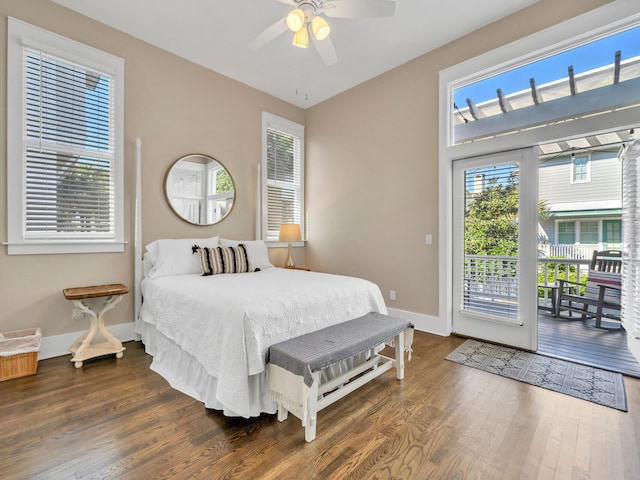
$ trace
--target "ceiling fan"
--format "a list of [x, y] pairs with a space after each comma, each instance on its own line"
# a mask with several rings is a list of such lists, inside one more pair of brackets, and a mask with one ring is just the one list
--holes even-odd
[[261, 33], [249, 44], [249, 49], [258, 49], [270, 42], [288, 30], [293, 33], [293, 45], [307, 49], [310, 36], [320, 56], [326, 65], [334, 64], [338, 59], [332, 42], [329, 37], [330, 27], [324, 16], [338, 18], [365, 18], [394, 16], [396, 4], [395, 0], [277, 0], [288, 5], [293, 9], [285, 17], [279, 20]]

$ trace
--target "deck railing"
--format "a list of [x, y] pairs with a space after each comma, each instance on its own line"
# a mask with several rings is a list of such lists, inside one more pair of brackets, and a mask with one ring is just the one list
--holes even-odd
[[[512, 314], [514, 306], [518, 303], [519, 284], [518, 277], [518, 257], [467, 255], [465, 259], [464, 270], [464, 308], [483, 311], [490, 313], [501, 313]], [[552, 258], [538, 258], [538, 285], [557, 285], [560, 279], [583, 283], [586, 279], [590, 260], [584, 259]], [[548, 288], [539, 288], [538, 295], [543, 303], [549, 303], [552, 290]]]
[[554, 244], [542, 243], [538, 245], [538, 252], [545, 257], [573, 259], [579, 260], [582, 259], [591, 259], [594, 251], [598, 251], [615, 249], [617, 250], [621, 249], [621, 243], [613, 243], [601, 242], [597, 244], [584, 244], [580, 245], [566, 244]]
[[512, 315], [517, 307], [518, 291], [518, 257], [471, 255], [466, 255], [465, 259], [464, 272], [464, 308], [489, 314], [508, 316]]

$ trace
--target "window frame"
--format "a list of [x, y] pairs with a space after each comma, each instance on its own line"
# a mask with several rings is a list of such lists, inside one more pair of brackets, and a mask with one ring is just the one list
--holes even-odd
[[274, 129], [290, 135], [299, 138], [301, 143], [300, 148], [300, 157], [297, 161], [300, 172], [299, 192], [300, 198], [299, 210], [300, 226], [302, 238], [301, 242], [292, 242], [292, 246], [304, 246], [306, 241], [305, 214], [305, 191], [304, 187], [305, 159], [305, 126], [270, 113], [262, 111], [262, 151], [261, 174], [261, 193], [260, 238], [265, 241], [268, 247], [282, 247], [289, 244], [268, 237], [268, 151], [267, 133], [269, 129]]
[[[573, 157], [571, 157], [571, 184], [582, 184], [591, 182], [591, 157], [590, 153], [585, 155], [581, 155]], [[585, 179], [576, 179], [576, 161], [580, 160], [585, 159]]]
[[[13, 18], [8, 17], [7, 52], [7, 176], [8, 232], [7, 251], [9, 255], [120, 252], [124, 252], [124, 147], [124, 60], [120, 58]], [[24, 186], [25, 176], [24, 166], [26, 161], [23, 151], [26, 146], [24, 99], [26, 94], [23, 83], [25, 74], [24, 52], [25, 47], [41, 51], [46, 54], [110, 75], [114, 83], [114, 93], [112, 98], [114, 127], [113, 132], [113, 153], [112, 166], [114, 203], [113, 234], [106, 238], [32, 238], [26, 238], [24, 230], [26, 206]]]

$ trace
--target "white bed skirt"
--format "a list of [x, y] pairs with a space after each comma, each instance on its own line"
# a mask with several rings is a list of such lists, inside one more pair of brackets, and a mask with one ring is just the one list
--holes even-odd
[[[220, 403], [216, 397], [217, 387], [217, 379], [207, 373], [203, 366], [190, 354], [182, 350], [179, 346], [156, 330], [153, 325], [139, 320], [136, 326], [136, 332], [140, 334], [147, 353], [154, 357], [150, 368], [164, 378], [175, 389], [204, 403], [206, 408], [220, 410], [226, 416], [242, 416]], [[248, 377], [250, 397], [250, 416], [255, 417], [263, 413], [276, 414], [278, 405], [269, 397], [266, 375], [262, 373]]]
[[[175, 389], [203, 403], [206, 408], [220, 410], [225, 416], [236, 417], [244, 416], [235, 412], [228, 406], [221, 403], [217, 398], [217, 379], [209, 374], [196, 358], [183, 350], [179, 346], [159, 332], [153, 325], [139, 320], [136, 324], [136, 333], [140, 334], [147, 353], [153, 357], [150, 368], [164, 378]], [[263, 413], [272, 414], [277, 413], [277, 404], [270, 396], [265, 372], [249, 376], [247, 380], [249, 388], [250, 412], [249, 417], [256, 417]], [[364, 352], [338, 364], [327, 367], [322, 373], [322, 382], [336, 377], [357, 365], [367, 360], [370, 352]]]

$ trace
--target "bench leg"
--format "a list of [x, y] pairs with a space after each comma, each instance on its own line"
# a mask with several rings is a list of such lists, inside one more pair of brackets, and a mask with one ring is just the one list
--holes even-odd
[[404, 377], [404, 351], [405, 347], [404, 342], [404, 332], [400, 332], [394, 339], [395, 351], [395, 361], [396, 375], [398, 380], [402, 380]]
[[318, 392], [320, 380], [320, 371], [318, 371], [313, 373], [313, 382], [308, 395], [307, 404], [307, 418], [305, 426], [305, 438], [306, 442], [310, 442], [314, 440], [316, 436], [316, 429], [318, 406]]
[[287, 419], [288, 415], [288, 410], [285, 408], [281, 402], [278, 402], [277, 419], [281, 422]]

